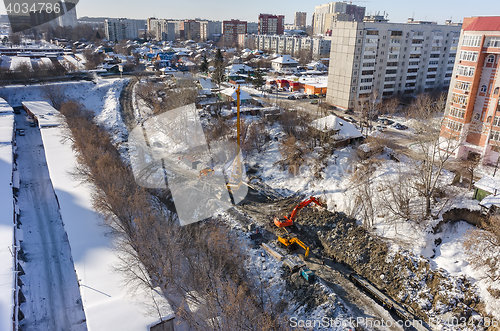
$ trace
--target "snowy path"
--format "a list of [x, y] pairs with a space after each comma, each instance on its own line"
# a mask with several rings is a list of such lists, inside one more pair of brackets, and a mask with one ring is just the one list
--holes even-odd
[[29, 127], [24, 115], [16, 115], [17, 127], [26, 129], [26, 136], [18, 138], [18, 162], [21, 184], [19, 195], [19, 203], [21, 211], [21, 228], [24, 234], [24, 240], [21, 246], [26, 255], [27, 262], [23, 264], [25, 275], [21, 277], [24, 284], [22, 289], [27, 301], [20, 306], [26, 318], [21, 323], [23, 330], [52, 330], [56, 331], [81, 330], [87, 330], [79, 289], [71, 255], [70, 247], [58, 207], [58, 203], [54, 194], [48, 171], [39, 128]]

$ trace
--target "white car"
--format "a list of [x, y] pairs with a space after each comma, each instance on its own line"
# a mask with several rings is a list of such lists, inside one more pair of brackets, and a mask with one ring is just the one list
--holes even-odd
[[25, 136], [25, 130], [24, 129], [20, 129], [18, 130], [19, 136]]

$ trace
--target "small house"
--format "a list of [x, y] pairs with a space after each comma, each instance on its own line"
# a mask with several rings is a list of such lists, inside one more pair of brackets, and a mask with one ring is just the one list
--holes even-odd
[[475, 190], [474, 195], [474, 199], [478, 200], [481, 207], [481, 211], [486, 214], [496, 213], [500, 208], [500, 178], [484, 175], [478, 182], [474, 184]]

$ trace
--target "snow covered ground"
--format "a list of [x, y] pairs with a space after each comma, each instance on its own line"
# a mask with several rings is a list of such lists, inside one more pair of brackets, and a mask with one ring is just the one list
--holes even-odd
[[[122, 132], [126, 132], [126, 129], [121, 118], [119, 110], [119, 99], [122, 88], [128, 82], [129, 78], [119, 79], [105, 79], [97, 77], [95, 82], [82, 81], [76, 82], [67, 82], [50, 84], [64, 93], [66, 100], [75, 100], [84, 105], [87, 109], [92, 110], [98, 118], [99, 123], [103, 125], [113, 133], [115, 138], [121, 140], [123, 137]], [[23, 101], [46, 101], [50, 102], [44, 93], [44, 85], [36, 84], [27, 86], [21, 85], [15, 85], [3, 87], [0, 92], [0, 97], [3, 97], [11, 106], [20, 106]]]
[[[322, 170], [323, 179], [314, 178], [314, 167], [312, 163], [303, 166], [292, 173], [278, 169], [275, 163], [281, 159], [278, 141], [272, 139], [267, 143], [263, 152], [246, 155], [245, 160], [248, 165], [259, 169], [258, 173], [265, 183], [287, 195], [297, 192], [306, 196], [321, 196], [327, 203], [328, 209], [332, 211], [341, 211], [350, 214], [355, 207], [354, 202], [354, 186], [351, 180], [357, 153], [356, 148], [348, 147], [336, 150], [333, 155], [326, 160], [326, 167]], [[392, 250], [396, 251], [402, 248], [409, 251], [415, 256], [422, 255], [430, 260], [433, 267], [445, 269], [450, 275], [455, 276], [462, 274], [472, 278], [475, 284], [479, 287], [482, 299], [487, 303], [487, 311], [500, 317], [500, 304], [486, 290], [489, 283], [468, 265], [463, 246], [465, 232], [474, 227], [464, 222], [460, 222], [444, 227], [443, 233], [433, 234], [431, 229], [440, 222], [442, 218], [435, 220], [424, 226], [417, 226], [412, 222], [388, 223], [382, 210], [377, 210], [374, 222], [374, 230], [377, 235], [386, 238]], [[372, 185], [375, 195], [383, 193], [384, 185], [397, 179], [398, 173], [410, 166], [411, 160], [401, 155], [401, 163], [392, 161], [385, 152], [381, 155], [375, 171], [372, 175]], [[454, 195], [449, 201], [440, 203], [437, 208], [443, 207], [442, 212], [455, 208], [467, 208], [471, 210], [479, 210], [478, 202], [472, 199], [472, 192], [457, 188], [453, 188]], [[454, 177], [453, 173], [445, 170], [441, 178], [442, 185], [449, 185]], [[279, 137], [283, 134], [277, 124], [270, 129], [270, 137]], [[439, 237], [443, 243], [436, 247], [435, 242]], [[357, 218], [361, 222], [362, 218], [359, 214]], [[439, 210], [435, 209], [433, 214]]]
[[14, 214], [13, 199], [11, 182], [12, 176], [12, 159], [13, 155], [12, 146], [12, 139], [14, 127], [14, 116], [10, 107], [2, 100], [0, 100], [0, 202], [0, 210], [2, 210], [2, 215], [0, 218], [0, 331], [5, 331], [12, 330], [13, 297], [14, 279], [14, 260], [12, 254], [12, 246], [14, 243], [14, 224], [13, 220]]
[[113, 266], [119, 262], [119, 255], [113, 248], [113, 240], [105, 235], [105, 228], [101, 226], [99, 215], [92, 210], [91, 199], [91, 187], [81, 183], [69, 174], [76, 164], [75, 156], [68, 142], [61, 142], [61, 128], [42, 130], [44, 146], [51, 178], [61, 207], [61, 211], [72, 249], [73, 258], [80, 283], [80, 287], [89, 330], [148, 330], [147, 326], [158, 321], [158, 316], [150, 316], [146, 314], [148, 307], [143, 304], [148, 301], [148, 293], [143, 293], [133, 298], [128, 295], [129, 290], [124, 286], [122, 276], [113, 270]]
[[24, 330], [87, 330], [78, 283], [75, 272], [68, 239], [58, 207], [58, 202], [54, 193], [48, 171], [39, 129], [30, 127], [25, 115], [15, 115], [18, 126], [26, 131], [26, 136], [18, 136], [17, 143], [17, 163], [21, 185], [19, 190], [18, 203], [21, 213], [20, 220], [23, 240], [21, 246], [23, 254], [19, 253], [22, 267], [25, 274], [20, 277], [23, 283], [22, 291], [27, 301], [20, 306], [25, 318], [19, 323]]

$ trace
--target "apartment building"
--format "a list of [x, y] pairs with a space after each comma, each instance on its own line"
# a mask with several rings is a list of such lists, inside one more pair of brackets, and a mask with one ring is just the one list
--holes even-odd
[[140, 37], [139, 31], [144, 29], [146, 26], [145, 21], [141, 20], [123, 19], [106, 19], [104, 24], [105, 30], [106, 39], [110, 41], [120, 41], [126, 39], [136, 39]]
[[483, 163], [496, 164], [500, 155], [500, 45], [500, 16], [495, 17], [473, 17], [465, 18], [463, 22], [456, 60], [449, 90], [445, 115], [441, 132], [444, 137], [451, 133], [462, 136], [463, 142], [455, 154], [456, 158], [467, 158], [470, 153], [479, 153], [483, 158]]
[[305, 29], [305, 28], [307, 24], [306, 20], [307, 18], [307, 12], [295, 12], [294, 23], [294, 28], [297, 29]]
[[255, 35], [247, 34], [238, 36], [238, 45], [243, 48], [256, 49], [262, 50], [271, 53], [285, 54], [298, 57], [303, 50], [310, 52], [313, 58], [321, 58], [329, 55], [330, 53], [331, 42], [329, 37], [310, 37], [282, 35]]
[[[183, 22], [181, 22], [181, 28], [184, 32], [184, 37], [187, 41], [188, 40], [200, 41], [201, 34], [200, 33], [200, 22], [199, 22], [195, 20], [186, 20]], [[181, 31], [181, 35], [182, 37], [182, 33]]]
[[213, 21], [208, 20], [204, 21], [200, 21], [200, 30], [201, 40], [204, 41], [210, 40], [217, 41], [220, 37], [222, 34], [222, 22], [218, 21]]
[[313, 27], [313, 35], [325, 35], [331, 28], [332, 22], [337, 21], [353, 21], [362, 22], [365, 15], [366, 8], [346, 3], [347, 2], [332, 2], [327, 4], [316, 6], [312, 21]]
[[375, 94], [379, 97], [404, 96], [415, 95], [426, 91], [448, 89], [452, 76], [460, 35], [460, 25], [446, 24], [446, 25], [414, 23], [390, 23], [381, 16], [375, 16], [364, 22], [335, 22], [331, 38], [331, 49], [328, 83], [327, 103], [346, 109], [354, 108], [359, 100]]
[[[160, 41], [173, 41], [181, 35], [176, 33], [175, 22], [164, 19], [148, 18], [147, 21], [147, 30], [154, 36], [155, 40]], [[177, 27], [179, 32], [180, 27], [178, 22]]]
[[258, 34], [258, 30], [259, 24], [258, 22], [247, 22], [247, 33], [250, 34]]
[[284, 15], [283, 15], [260, 14], [258, 22], [259, 26], [258, 29], [258, 33], [262, 35], [282, 35], [284, 32], [284, 23], [285, 19]]
[[247, 23], [246, 21], [234, 20], [235, 19], [228, 21], [223, 21], [223, 40], [225, 44], [230, 45], [238, 42], [238, 35], [243, 35], [247, 33]]

